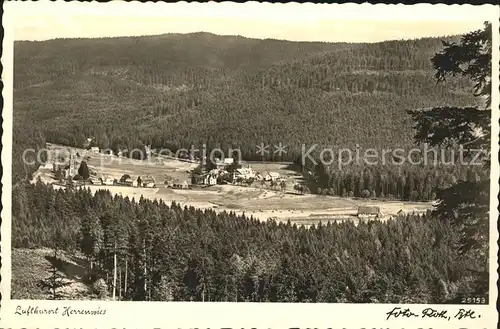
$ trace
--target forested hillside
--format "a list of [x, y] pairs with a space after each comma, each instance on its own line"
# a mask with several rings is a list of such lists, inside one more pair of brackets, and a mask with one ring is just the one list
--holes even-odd
[[[429, 58], [441, 47], [441, 39], [437, 38], [369, 44], [325, 43], [305, 43], [220, 36], [204, 33], [184, 35], [171, 34], [145, 37], [86, 39], [63, 39], [40, 42], [15, 42], [15, 88], [14, 103], [15, 121], [28, 117], [40, 127], [48, 141], [71, 145], [82, 146], [85, 137], [96, 136], [98, 145], [105, 148], [140, 148], [144, 144], [173, 149], [207, 143], [209, 148], [241, 148], [245, 159], [262, 159], [255, 152], [255, 143], [284, 143], [289, 151], [278, 160], [294, 160], [300, 153], [301, 143], [350, 147], [357, 143], [363, 147], [404, 147], [412, 144], [412, 123], [405, 110], [450, 103], [461, 106], [474, 104], [469, 82], [458, 78], [445, 85], [436, 85]], [[272, 151], [268, 158], [276, 158]]]
[[146, 199], [132, 200], [101, 191], [92, 196], [89, 190], [68, 191], [56, 190], [40, 182], [34, 185], [25, 183], [17, 185], [13, 192], [13, 247], [36, 248], [47, 247], [82, 253], [95, 264], [93, 270], [88, 269], [88, 282], [93, 283], [101, 277], [107, 284], [106, 295], [122, 296], [123, 300], [239, 301], [260, 302], [442, 303], [459, 302], [461, 296], [484, 295], [484, 291], [475, 290], [474, 279], [471, 275], [478, 265], [475, 259], [461, 255], [452, 247], [459, 237], [456, 227], [428, 216], [406, 216], [385, 223], [373, 221], [356, 226], [351, 222], [325, 224], [308, 229], [294, 225], [272, 222], [266, 223], [247, 217], [207, 210], [203, 211]]
[[[41, 128], [34, 122], [25, 117], [23, 120], [14, 120], [13, 129], [12, 169], [12, 183], [14, 184], [27, 178], [31, 180], [31, 175], [37, 170], [41, 162], [47, 161], [47, 156], [44, 150], [46, 146], [46, 141]], [[35, 151], [24, 153], [26, 149]]]
[[[452, 54], [457, 45], [447, 45], [446, 53], [437, 55], [438, 64], [463, 63], [479, 57], [472, 71], [462, 71], [450, 64], [443, 71], [463, 74], [436, 85], [444, 78], [441, 65], [432, 66], [430, 59], [443, 48], [440, 38], [361, 44], [301, 43], [216, 36], [204, 33], [125, 38], [55, 40], [15, 43], [14, 150], [12, 212], [12, 247], [17, 248], [55, 248], [88, 257], [88, 283], [102, 282], [99, 294], [126, 300], [156, 300], [393, 303], [458, 303], [461, 296], [487, 296], [488, 282], [487, 250], [481, 246], [476, 253], [464, 252], [463, 246], [479, 241], [488, 247], [489, 161], [479, 166], [439, 163], [427, 165], [393, 163], [370, 165], [352, 164], [338, 169], [333, 165], [297, 162], [303, 144], [345, 148], [352, 147], [390, 149], [415, 147], [414, 140], [431, 140], [450, 157], [457, 143], [489, 139], [489, 112], [469, 107], [477, 103], [470, 84], [487, 76], [492, 47], [479, 51], [476, 31], [461, 40], [464, 44], [476, 39], [462, 59]], [[72, 184], [57, 190], [41, 181], [31, 185], [25, 180], [38, 166], [22, 164], [20, 157], [24, 148], [43, 149], [45, 141], [82, 147], [87, 137], [95, 137], [100, 148], [144, 148], [145, 144], [173, 149], [204, 143], [210, 148], [240, 148], [246, 160], [292, 160], [316, 193], [356, 197], [413, 200], [439, 200], [437, 210], [422, 216], [404, 215], [385, 221], [335, 222], [308, 228], [271, 221], [264, 222], [230, 213], [182, 207], [145, 199], [133, 200], [105, 191], [75, 190]], [[255, 144], [287, 144], [287, 153], [280, 157], [255, 155]], [[470, 115], [485, 127], [477, 138], [465, 116]], [[406, 111], [437, 106], [431, 112], [423, 111], [418, 125]], [[476, 96], [489, 96], [487, 86]], [[488, 152], [489, 142], [484, 142], [479, 149]], [[447, 149], [435, 140], [450, 141]]]

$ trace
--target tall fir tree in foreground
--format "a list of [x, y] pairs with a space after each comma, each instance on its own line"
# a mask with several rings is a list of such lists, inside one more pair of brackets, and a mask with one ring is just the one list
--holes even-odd
[[[435, 76], [438, 82], [444, 82], [447, 78], [460, 75], [469, 78], [474, 84], [473, 90], [474, 96], [478, 97], [480, 105], [468, 107], [443, 106], [421, 111], [409, 111], [416, 123], [417, 132], [415, 136], [416, 141], [420, 143], [427, 143], [431, 146], [458, 148], [463, 147], [464, 161], [471, 163], [476, 152], [482, 151], [481, 163], [482, 169], [489, 174], [490, 168], [491, 116], [491, 88], [492, 27], [490, 23], [486, 22], [483, 29], [471, 32], [463, 36], [459, 43], [443, 42], [444, 49], [431, 59], [436, 72]], [[479, 260], [479, 267], [469, 269], [477, 281], [477, 294], [487, 294], [488, 290], [489, 210], [489, 198], [490, 178], [486, 179], [460, 180], [446, 188], [439, 190], [437, 197], [438, 204], [434, 211], [435, 217], [448, 221], [460, 229], [461, 233], [457, 248], [462, 255], [467, 254]]]

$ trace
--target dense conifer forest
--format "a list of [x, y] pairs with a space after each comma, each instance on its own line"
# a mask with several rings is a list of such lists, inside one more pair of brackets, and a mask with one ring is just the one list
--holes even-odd
[[47, 247], [82, 253], [93, 263], [93, 270], [88, 269], [88, 281], [95, 282], [97, 277], [105, 280], [108, 297], [112, 294], [125, 300], [157, 300], [265, 302], [440, 303], [457, 302], [461, 297], [478, 293], [472, 274], [478, 265], [473, 258], [461, 256], [453, 248], [459, 236], [457, 229], [445, 221], [438, 221], [428, 215], [420, 216], [408, 215], [383, 223], [378, 221], [362, 222], [356, 226], [351, 222], [321, 224], [308, 229], [287, 223], [264, 222], [231, 213], [218, 214], [210, 209], [204, 211], [146, 199], [132, 200], [103, 191], [92, 195], [89, 190], [58, 190], [39, 182], [34, 185], [25, 183], [15, 186], [13, 193], [13, 247], [34, 248]]
[[[467, 169], [417, 169], [386, 165], [361, 167], [357, 164], [338, 170], [301, 162], [302, 146], [306, 149], [318, 144], [311, 156], [317, 158], [321, 148], [373, 148], [377, 150], [415, 147], [413, 122], [406, 111], [451, 102], [458, 107], [476, 104], [469, 80], [458, 77], [436, 86], [430, 58], [442, 46], [440, 37], [369, 44], [291, 42], [220, 36], [204, 33], [184, 35], [171, 34], [144, 37], [88, 39], [61, 39], [39, 42], [15, 42], [15, 126], [39, 130], [39, 140], [82, 147], [87, 137], [95, 137], [98, 147], [114, 149], [144, 149], [144, 145], [173, 150], [206, 144], [208, 149], [240, 149], [244, 160], [294, 161], [299, 164], [299, 171], [310, 172], [310, 190], [315, 193], [362, 196], [367, 189], [371, 196], [423, 201], [431, 199], [441, 181], [452, 182], [468, 175]], [[272, 151], [265, 155], [256, 154], [256, 144], [271, 144], [284, 143], [287, 152], [279, 156]], [[33, 168], [14, 166], [23, 176]], [[449, 37], [444, 40], [457, 40], [459, 37]]]
[[41, 128], [47, 141], [68, 145], [82, 146], [86, 137], [95, 137], [100, 148], [127, 149], [141, 148], [144, 144], [173, 150], [206, 144], [208, 148], [240, 148], [244, 160], [261, 160], [254, 147], [259, 143], [287, 145], [287, 153], [280, 157], [272, 152], [264, 158], [270, 160], [294, 161], [300, 154], [302, 144], [319, 146], [378, 148], [413, 146], [412, 120], [406, 111], [451, 102], [459, 107], [474, 104], [469, 80], [461, 78], [452, 79], [445, 85], [436, 85], [430, 58], [442, 46], [440, 38], [393, 41], [371, 44], [323, 43], [306, 43], [219, 36], [206, 33], [196, 33], [185, 35], [168, 34], [148, 37], [87, 39], [61, 39], [39, 42], [20, 41], [15, 43], [15, 120], [28, 117]]
[[[434, 166], [405, 165], [347, 166], [339, 170], [332, 166], [299, 162], [302, 144], [323, 146], [386, 149], [415, 147], [415, 121], [407, 111], [435, 106], [469, 107], [480, 104], [472, 92], [472, 82], [462, 75], [438, 85], [430, 58], [443, 48], [442, 37], [368, 44], [328, 43], [302, 43], [217, 36], [203, 32], [186, 35], [170, 34], [150, 37], [55, 40], [40, 42], [15, 42], [15, 59], [12, 247], [17, 248], [54, 248], [85, 255], [89, 262], [87, 282], [104, 281], [103, 293], [124, 300], [152, 300], [322, 302], [448, 303], [460, 301], [461, 296], [486, 296], [485, 276], [488, 272], [484, 241], [488, 231], [488, 200], [489, 172], [487, 167], [438, 164]], [[291, 161], [304, 176], [314, 193], [351, 197], [380, 198], [419, 201], [455, 199], [459, 186], [478, 188], [465, 194], [470, 198], [457, 205], [441, 203], [440, 214], [403, 215], [385, 222], [331, 222], [307, 228], [271, 220], [262, 222], [250, 217], [191, 208], [144, 199], [132, 200], [101, 191], [91, 195], [90, 190], [69, 188], [57, 190], [40, 182], [27, 183], [39, 164], [27, 165], [20, 160], [24, 148], [42, 149], [46, 142], [82, 147], [87, 137], [95, 137], [98, 147], [116, 150], [151, 147], [175, 149], [204, 144], [209, 148], [240, 148], [244, 160]], [[482, 219], [479, 258], [456, 247], [471, 237], [464, 230], [475, 233], [477, 209]], [[255, 155], [255, 144], [285, 144], [288, 152], [280, 157]], [[457, 224], [453, 213], [458, 208], [467, 219]]]

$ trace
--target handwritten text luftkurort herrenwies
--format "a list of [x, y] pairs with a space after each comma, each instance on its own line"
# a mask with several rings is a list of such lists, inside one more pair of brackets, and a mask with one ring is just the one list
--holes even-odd
[[26, 308], [21, 307], [19, 304], [16, 308], [15, 314], [24, 316], [41, 315], [60, 315], [69, 317], [73, 315], [88, 315], [92, 316], [99, 315], [106, 315], [106, 309], [102, 309], [99, 307], [96, 309], [76, 309], [70, 306], [57, 307], [49, 308], [42, 308], [38, 306], [29, 306]]

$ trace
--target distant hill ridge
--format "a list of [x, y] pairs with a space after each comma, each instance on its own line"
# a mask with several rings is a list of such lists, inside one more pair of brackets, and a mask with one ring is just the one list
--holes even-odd
[[350, 42], [346, 41], [342, 42], [330, 41], [301, 41], [272, 38], [261, 38], [244, 36], [236, 34], [219, 34], [203, 31], [199, 31], [197, 32], [180, 33], [178, 32], [171, 32], [147, 35], [114, 36], [96, 37], [71, 37], [55, 38], [44, 40], [17, 40], [14, 42], [47, 42], [59, 40], [85, 40], [108, 39], [152, 38], [171, 37], [178, 37], [182, 38], [191, 37], [220, 38], [218, 39], [229, 38], [235, 38], [258, 41], [275, 41], [289, 43], [320, 44], [336, 44], [340, 43], [353, 44], [372, 44], [396, 41], [396, 42], [413, 40], [415, 41], [427, 39], [438, 39], [443, 40], [456, 39], [460, 37], [460, 35], [449, 35], [413, 38], [390, 39], [381, 41], [367, 42]]
[[[412, 145], [412, 124], [405, 110], [438, 104], [469, 105], [475, 101], [470, 93], [470, 83], [458, 78], [437, 86], [430, 58], [443, 47], [441, 38], [432, 38], [374, 43], [341, 43], [301, 42], [253, 39], [235, 36], [222, 36], [202, 32], [187, 34], [166, 34], [154, 36], [87, 39], [62, 39], [39, 42], [15, 42], [15, 124], [22, 125], [28, 120], [43, 131], [46, 141], [81, 146], [86, 136], [97, 136], [98, 146], [130, 149], [150, 144], [154, 147], [167, 147], [174, 149], [207, 142], [209, 147], [239, 147], [247, 160], [261, 160], [255, 153], [255, 145], [261, 142], [269, 144], [281, 142], [288, 146], [288, 153], [279, 159], [271, 152], [265, 160], [293, 160], [300, 155], [301, 144], [337, 145], [344, 146], [359, 144], [365, 147], [392, 147]], [[447, 37], [448, 42], [459, 37]]]

